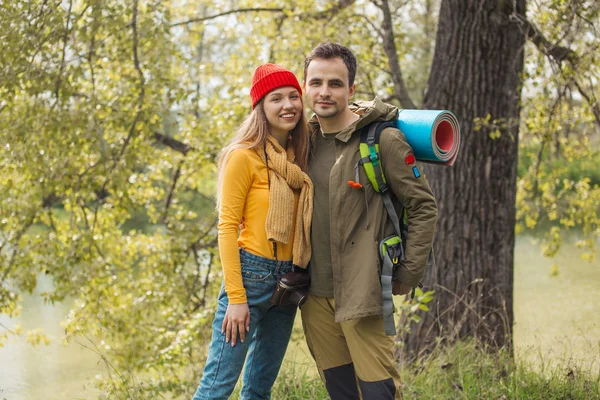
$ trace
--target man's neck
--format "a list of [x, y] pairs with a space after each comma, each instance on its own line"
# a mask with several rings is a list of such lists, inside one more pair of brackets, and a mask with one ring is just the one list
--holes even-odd
[[339, 132], [343, 130], [359, 119], [359, 116], [351, 111], [350, 109], [346, 109], [343, 113], [336, 116], [332, 118], [322, 118], [317, 116], [320, 126], [322, 133], [334, 133]]

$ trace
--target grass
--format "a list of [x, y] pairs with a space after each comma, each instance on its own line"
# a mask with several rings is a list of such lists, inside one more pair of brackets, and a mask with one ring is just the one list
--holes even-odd
[[[582, 251], [567, 241], [555, 259], [544, 258], [538, 245], [530, 237], [519, 236], [515, 250], [515, 320], [514, 335], [516, 360], [505, 351], [492, 355], [473, 342], [463, 342], [449, 348], [441, 349], [413, 366], [401, 370], [405, 399], [482, 399], [505, 400], [530, 399], [593, 400], [600, 399], [600, 320], [597, 309], [600, 292], [600, 270], [597, 263], [589, 263], [581, 258]], [[298, 322], [281, 373], [274, 388], [273, 399], [310, 399], [319, 400], [328, 398], [301, 334], [301, 328]], [[559, 266], [558, 275], [551, 274], [554, 263]]]
[[314, 366], [311, 371], [303, 365], [297, 364], [288, 364], [279, 376], [273, 388], [272, 400], [286, 400], [329, 399], [325, 387], [318, 376], [314, 372]]
[[[439, 350], [407, 368], [401, 369], [403, 384], [403, 394], [405, 399], [481, 399], [507, 400], [511, 399], [586, 400], [600, 400], [600, 375], [581, 370], [575, 366], [567, 367], [556, 366], [541, 372], [535, 367], [522, 361], [515, 363], [511, 354], [505, 350], [491, 355], [483, 347], [472, 341], [465, 341]], [[302, 366], [287, 364], [281, 372], [273, 391], [273, 400], [302, 399], [324, 400], [329, 399], [320, 380]]]
[[402, 372], [405, 384], [405, 398], [426, 399], [571, 399], [600, 399], [600, 375], [593, 375], [585, 370], [555, 366], [540, 373], [535, 366], [523, 361], [514, 362], [511, 353], [505, 350], [495, 354], [489, 354], [483, 347], [472, 341], [467, 341], [440, 350]]
[[[583, 251], [567, 241], [556, 257], [552, 259], [541, 256], [539, 246], [529, 237], [521, 236], [517, 242], [515, 249], [514, 298], [514, 312], [515, 316], [514, 339], [517, 358], [528, 362], [541, 371], [553, 365], [578, 365], [596, 374], [600, 374], [600, 314], [598, 310], [598, 301], [600, 297], [600, 270], [598, 260], [591, 262], [586, 261], [581, 258]], [[557, 267], [558, 274], [552, 274], [553, 266]]]

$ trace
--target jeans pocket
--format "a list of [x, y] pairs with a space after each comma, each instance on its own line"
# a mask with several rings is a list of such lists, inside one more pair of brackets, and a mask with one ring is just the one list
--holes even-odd
[[248, 281], [249, 282], [264, 282], [268, 280], [268, 278], [274, 273], [270, 270], [259, 266], [248, 264], [242, 264], [242, 277], [244, 282]]

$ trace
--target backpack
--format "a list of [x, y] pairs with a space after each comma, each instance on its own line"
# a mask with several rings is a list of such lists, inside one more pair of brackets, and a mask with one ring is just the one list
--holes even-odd
[[[393, 121], [374, 122], [363, 128], [360, 137], [360, 153], [361, 157], [355, 167], [355, 182], [348, 182], [351, 186], [362, 187], [359, 181], [359, 166], [362, 166], [374, 190], [382, 196], [383, 202], [389, 218], [393, 223], [395, 234], [389, 236], [380, 241], [379, 250], [382, 263], [381, 278], [384, 323], [386, 335], [391, 336], [395, 335], [396, 331], [393, 314], [394, 310], [392, 287], [393, 274], [394, 270], [404, 259], [404, 248], [408, 231], [407, 216], [406, 209], [402, 206], [401, 210], [402, 220], [400, 220], [392, 201], [390, 191], [381, 164], [381, 159], [379, 149], [379, 140], [382, 132], [385, 128], [392, 127], [397, 128]], [[412, 289], [411, 298], [415, 297], [415, 288]], [[428, 264], [432, 259], [432, 253], [430, 253]]]

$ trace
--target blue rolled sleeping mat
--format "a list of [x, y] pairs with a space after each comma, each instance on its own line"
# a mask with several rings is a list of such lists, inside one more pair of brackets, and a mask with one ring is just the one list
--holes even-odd
[[405, 136], [409, 144], [413, 149], [415, 157], [418, 161], [447, 165], [451, 166], [455, 161], [459, 151], [461, 138], [459, 124], [456, 117], [452, 112], [445, 110], [428, 110], [402, 109], [399, 113], [396, 123], [397, 128], [401, 130]]

